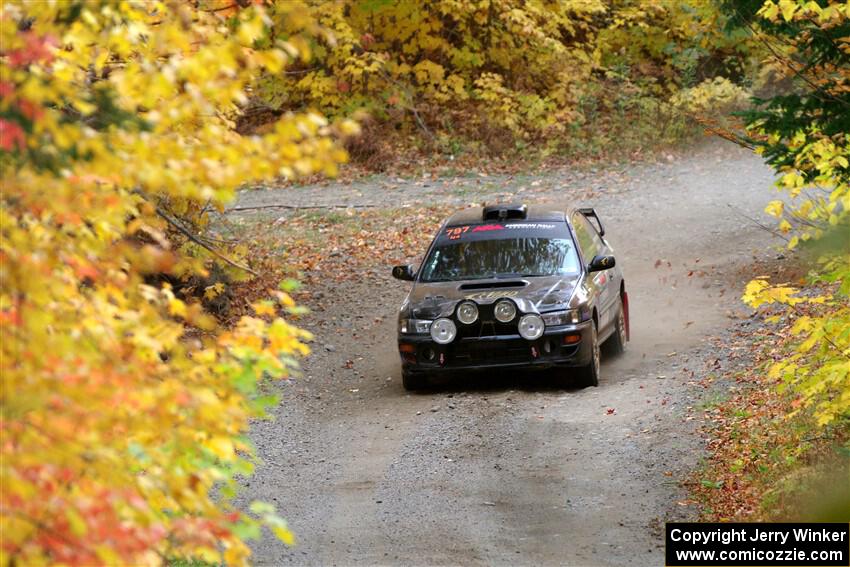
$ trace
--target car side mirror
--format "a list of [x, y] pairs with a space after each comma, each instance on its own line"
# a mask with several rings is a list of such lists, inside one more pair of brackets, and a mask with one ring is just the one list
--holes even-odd
[[416, 276], [416, 272], [413, 265], [400, 265], [393, 267], [392, 272], [392, 276], [398, 280], [409, 281], [414, 281]]
[[588, 273], [606, 270], [615, 267], [615, 258], [611, 255], [597, 255], [592, 259], [587, 268]]

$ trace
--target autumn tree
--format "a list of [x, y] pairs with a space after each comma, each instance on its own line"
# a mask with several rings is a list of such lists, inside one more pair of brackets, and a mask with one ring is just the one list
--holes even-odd
[[[206, 258], [183, 254], [167, 236], [175, 219], [163, 212], [222, 206], [244, 182], [320, 172], [332, 175], [345, 156], [334, 140], [352, 125], [330, 126], [320, 115], [284, 114], [263, 136], [240, 136], [231, 127], [260, 73], [276, 73], [303, 54], [304, 42], [268, 38], [269, 12], [262, 4], [170, 1], [80, 2], [4, 2], [0, 16], [0, 133], [2, 180], [0, 207], [0, 319], [1, 344], [0, 442], [0, 556], [4, 565], [65, 564], [158, 564], [169, 558], [200, 558], [211, 562], [244, 563], [250, 553], [244, 541], [266, 526], [286, 542], [293, 538], [271, 506], [259, 502], [239, 511], [230, 503], [237, 475], [251, 474], [255, 454], [246, 436], [250, 418], [262, 416], [274, 399], [257, 393], [262, 381], [289, 375], [307, 350], [308, 334], [281, 318], [294, 305], [285, 290], [271, 290], [271, 297], [229, 329], [220, 329], [198, 303], [180, 299], [162, 276], [185, 277], [205, 272]], [[303, 31], [315, 28], [297, 5], [279, 4], [275, 10], [276, 20], [291, 18]]]
[[787, 236], [790, 248], [802, 247], [815, 253], [818, 265], [809, 276], [809, 284], [828, 285], [826, 294], [779, 283], [771, 285], [767, 278], [756, 279], [747, 286], [745, 298], [751, 305], [778, 304], [785, 307], [787, 316], [794, 321], [791, 331], [799, 338], [795, 350], [772, 366], [769, 374], [794, 389], [802, 407], [812, 408], [819, 424], [841, 424], [850, 418], [850, 6], [847, 2], [787, 0], [727, 2], [725, 8], [730, 14], [732, 25], [746, 27], [767, 49], [774, 66], [781, 71], [792, 88], [775, 96], [753, 100], [754, 106], [744, 114], [749, 133], [742, 142], [752, 145], [780, 175], [777, 186], [787, 197], [770, 203], [766, 211], [779, 219], [779, 230]]
[[[437, 0], [429, 2], [398, 0], [303, 0], [308, 12], [334, 34], [332, 42], [321, 38], [312, 45], [310, 60], [295, 61], [281, 73], [266, 73], [257, 88], [257, 96], [273, 109], [315, 107], [330, 115], [346, 116], [357, 110], [365, 110], [377, 121], [414, 129], [422, 139], [433, 140], [446, 132], [465, 132], [472, 137], [504, 136], [510, 141], [567, 140], [598, 109], [616, 116], [616, 111], [648, 96], [664, 101], [679, 88], [719, 75], [740, 75], [749, 44], [741, 34], [726, 34], [722, 29], [725, 19], [711, 0], [649, 2], [638, 0], [563, 0], [555, 3], [536, 0]], [[273, 16], [272, 35], [298, 37], [288, 17], [279, 21]]]

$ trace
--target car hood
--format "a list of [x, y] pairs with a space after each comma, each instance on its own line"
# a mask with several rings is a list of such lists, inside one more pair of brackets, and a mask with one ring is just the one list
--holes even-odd
[[541, 277], [486, 279], [432, 283], [416, 282], [401, 310], [409, 310], [410, 316], [419, 319], [431, 319], [450, 316], [459, 302], [465, 300], [472, 300], [481, 305], [491, 304], [503, 298], [509, 298], [515, 302], [522, 313], [544, 312], [567, 309], [570, 300], [580, 279], [580, 274]]

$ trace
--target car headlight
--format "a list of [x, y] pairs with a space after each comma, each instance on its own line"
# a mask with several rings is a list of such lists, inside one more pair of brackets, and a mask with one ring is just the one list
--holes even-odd
[[581, 320], [581, 313], [577, 310], [567, 310], [565, 311], [559, 311], [542, 314], [542, 318], [546, 326], [557, 326], [571, 324], [578, 324]]
[[469, 301], [461, 302], [457, 309], [457, 317], [460, 322], [464, 324], [473, 324], [478, 318], [479, 313], [477, 305], [473, 302]]
[[454, 323], [450, 319], [442, 318], [434, 321], [430, 327], [430, 333], [433, 340], [439, 344], [447, 344], [453, 341], [457, 334], [457, 329]]
[[542, 336], [545, 326], [543, 319], [538, 314], [526, 314], [521, 317], [518, 326], [520, 335], [527, 340], [534, 340]]
[[517, 312], [515, 304], [512, 301], [505, 299], [499, 301], [495, 304], [494, 313], [495, 317], [499, 322], [508, 323], [514, 319]]
[[426, 334], [429, 332], [432, 322], [431, 320], [411, 319], [399, 319], [399, 333], [404, 334]]

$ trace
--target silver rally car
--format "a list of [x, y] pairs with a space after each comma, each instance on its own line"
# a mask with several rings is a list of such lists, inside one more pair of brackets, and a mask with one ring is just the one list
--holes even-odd
[[398, 325], [398, 343], [405, 389], [412, 390], [427, 387], [429, 376], [444, 372], [496, 368], [572, 368], [564, 374], [584, 386], [598, 386], [600, 367], [600, 346], [604, 342], [615, 353], [622, 352], [629, 337], [628, 299], [623, 276], [594, 209], [559, 210], [551, 207], [502, 204], [460, 211], [443, 223], [418, 270], [413, 265], [393, 267], [393, 277], [414, 283], [400, 309]]

